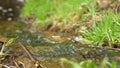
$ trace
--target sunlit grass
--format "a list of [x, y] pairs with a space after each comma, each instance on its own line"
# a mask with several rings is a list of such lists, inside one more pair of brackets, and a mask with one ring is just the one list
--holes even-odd
[[[22, 11], [22, 16], [25, 17], [30, 17], [28, 16], [34, 15], [36, 16], [38, 20], [42, 20], [43, 22], [41, 23], [41, 22], [37, 25], [41, 24], [40, 25], [43, 24], [44, 26], [44, 22], [46, 22], [46, 21], [50, 23], [51, 20], [52, 22], [55, 18], [55, 21], [57, 17], [57, 19], [59, 18], [62, 22], [63, 23], [65, 24], [67, 22], [71, 22], [71, 18], [72, 19], [74, 14], [77, 14], [79, 17], [84, 18], [83, 12], [84, 13], [85, 11], [86, 13], [88, 9], [89, 11], [89, 15], [90, 15], [94, 14], [96, 10], [94, 6], [94, 2], [95, 4], [96, 0], [88, 0], [90, 1], [86, 0], [73, 0], [75, 1], [67, 0], [26, 0], [26, 2], [25, 6]], [[72, 21], [72, 22], [77, 23], [76, 21]], [[47, 23], [45, 23], [45, 25], [49, 24]]]
[[31, 16], [29, 15], [33, 14], [37, 16], [37, 18], [44, 20], [42, 19], [45, 19], [45, 16], [48, 11], [49, 13], [54, 10], [52, 9], [55, 7], [52, 1], [50, 0], [26, 0], [26, 2], [25, 7], [24, 7], [22, 12], [23, 14], [21, 15], [26, 16]]
[[92, 44], [103, 45], [101, 44], [108, 43], [109, 46], [112, 46], [112, 44], [115, 44], [120, 42], [120, 37], [119, 39], [120, 35], [119, 32], [120, 34], [120, 29], [119, 31], [120, 27], [120, 24], [119, 26], [120, 22], [119, 15], [116, 14], [112, 12], [107, 13], [109, 14], [105, 13], [107, 14], [103, 13], [105, 15], [102, 16], [102, 20], [100, 21], [95, 21], [95, 23], [93, 27], [91, 27], [91, 30], [86, 30], [84, 34], [84, 37], [88, 40], [92, 41]]
[[71, 68], [117, 68], [117, 63], [115, 61], [109, 62], [107, 58], [105, 58], [101, 61], [102, 62], [98, 64], [94, 62], [95, 61], [88, 59], [90, 60], [81, 61], [80, 63], [72, 61], [65, 59], [61, 59], [62, 64], [63, 68], [65, 63], [67, 65]]

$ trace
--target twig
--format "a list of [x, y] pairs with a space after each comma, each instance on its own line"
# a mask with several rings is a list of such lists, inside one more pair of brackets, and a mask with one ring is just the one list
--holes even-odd
[[5, 65], [3, 65], [3, 67], [7, 68], [11, 68], [9, 66]]
[[119, 51], [120, 53], [120, 48], [116, 48], [104, 47], [97, 47], [93, 46], [93, 48], [98, 48], [102, 49], [109, 50]]
[[17, 68], [20, 68], [19, 64], [18, 64], [14, 58], [13, 57], [13, 61]]
[[5, 48], [4, 44], [3, 46], [2, 44], [2, 48], [0, 52], [0, 55], [2, 55]]
[[35, 60], [27, 48], [20, 42], [19, 43], [19, 44], [25, 51], [31, 60], [35, 62], [35, 64], [36, 68], [41, 67], [39, 68], [44, 68], [41, 64], [37, 63], [39, 62]]
[[26, 68], [24, 63], [20, 61], [17, 61], [24, 67], [22, 68]]
[[35, 64], [35, 68], [44, 68], [44, 66], [38, 63], [40, 62], [36, 61]]
[[19, 44], [25, 51], [29, 57], [32, 61], [36, 61], [35, 60], [27, 48], [20, 42], [19, 43]]

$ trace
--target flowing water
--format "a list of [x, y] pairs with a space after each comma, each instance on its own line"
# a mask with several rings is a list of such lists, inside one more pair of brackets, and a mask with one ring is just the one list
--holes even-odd
[[[1, 22], [0, 25], [0, 36], [1, 38], [4, 37], [10, 38], [15, 37], [19, 37], [19, 40], [18, 41], [22, 42], [25, 46], [30, 45], [34, 48], [30, 49], [31, 52], [34, 56], [42, 58], [42, 59], [41, 63], [47, 67], [50, 68], [61, 68], [60, 62], [60, 58], [67, 58], [67, 59], [79, 61], [87, 59], [101, 60], [102, 59], [105, 57], [107, 57], [111, 60], [115, 60], [116, 55], [117, 56], [120, 56], [120, 54], [119, 53], [112, 50], [108, 50], [103, 48], [95, 48], [90, 46], [92, 45], [78, 45], [70, 41], [57, 42], [50, 39], [51, 38], [47, 38], [50, 35], [48, 34], [46, 34], [38, 32], [32, 33], [28, 31], [29, 27], [29, 26], [24, 23], [20, 22]], [[49, 35], [47, 36], [45, 35]]]

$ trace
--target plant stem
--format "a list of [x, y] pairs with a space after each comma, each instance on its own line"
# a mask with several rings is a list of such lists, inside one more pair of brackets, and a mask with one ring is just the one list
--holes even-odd
[[1, 51], [0, 50], [0, 55], [2, 55], [5, 48], [5, 46], [3, 44]]

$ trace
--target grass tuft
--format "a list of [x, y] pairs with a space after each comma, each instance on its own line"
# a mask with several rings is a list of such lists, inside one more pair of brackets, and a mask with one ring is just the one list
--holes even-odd
[[103, 45], [101, 44], [108, 43], [109, 46], [112, 46], [112, 44], [115, 44], [120, 42], [120, 37], [119, 39], [120, 35], [119, 32], [120, 34], [120, 32], [119, 28], [120, 30], [120, 24], [119, 26], [120, 22], [120, 21], [119, 17], [120, 19], [119, 15], [116, 14], [112, 12], [110, 12], [107, 14], [103, 13], [106, 14], [102, 16], [102, 20], [100, 21], [95, 21], [95, 25], [94, 23], [93, 28], [92, 26], [90, 30], [86, 30], [84, 34], [84, 37], [88, 40], [92, 41], [92, 44]]

